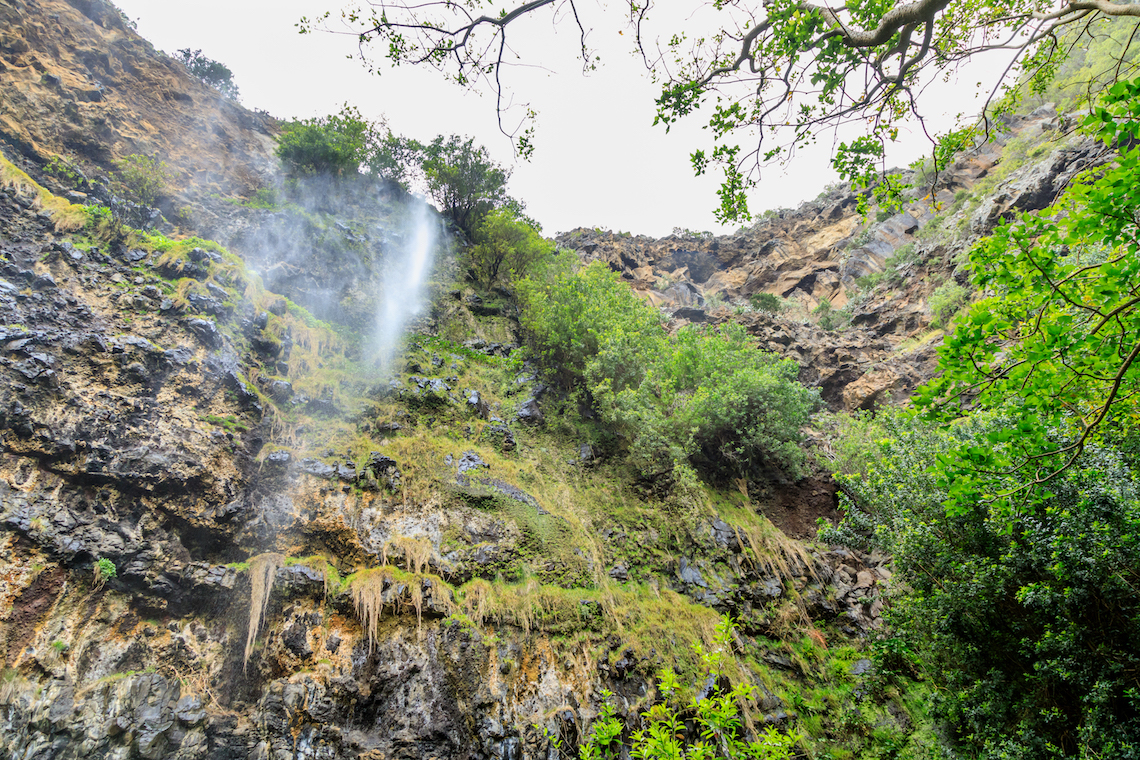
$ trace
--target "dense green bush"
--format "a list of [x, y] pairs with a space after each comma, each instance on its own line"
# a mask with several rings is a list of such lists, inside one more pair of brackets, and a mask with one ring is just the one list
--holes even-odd
[[1006, 420], [986, 413], [942, 431], [925, 428], [902, 414], [890, 414], [873, 423], [887, 436], [874, 442], [878, 461], [862, 476], [845, 477], [843, 504], [847, 516], [838, 530], [823, 530], [822, 539], [893, 553], [897, 577], [908, 590], [888, 612], [892, 630], [939, 686], [938, 713], [950, 724], [961, 747], [983, 758], [1140, 758], [1140, 572], [1140, 487], [1117, 453], [1098, 448], [1050, 483], [1051, 496], [1027, 508], [1013, 523], [983, 503], [949, 515], [942, 503], [947, 496], [935, 469], [940, 457], [960, 446], [981, 446]]
[[964, 287], [951, 280], [936, 288], [929, 297], [929, 303], [932, 314], [931, 327], [938, 328], [948, 327], [952, 319], [969, 300], [969, 291]]
[[761, 292], [752, 295], [749, 300], [752, 306], [755, 310], [765, 312], [773, 315], [778, 314], [782, 311], [784, 306], [783, 299], [771, 293]]
[[732, 324], [714, 328], [688, 326], [672, 337], [664, 330], [662, 314], [642, 301], [601, 261], [581, 268], [573, 254], [563, 254], [519, 284], [520, 316], [532, 352], [564, 387], [581, 393], [603, 422], [606, 432], [621, 439], [632, 464], [646, 476], [669, 471], [677, 461], [687, 460], [707, 475], [719, 478], [755, 476], [762, 467], [775, 466], [797, 475], [803, 462], [799, 431], [818, 402], [818, 394], [797, 383], [798, 368], [795, 362], [758, 350], [740, 325]]
[[323, 174], [335, 176], [354, 176], [376, 150], [375, 126], [363, 118], [357, 109], [346, 104], [338, 114], [290, 122], [284, 125], [276, 153], [293, 176]]
[[467, 253], [468, 265], [475, 279], [489, 287], [504, 279], [514, 280], [525, 276], [533, 265], [554, 255], [554, 242], [541, 237], [541, 228], [512, 208], [504, 208], [492, 210], [482, 220], [475, 234], [475, 244], [469, 248]]

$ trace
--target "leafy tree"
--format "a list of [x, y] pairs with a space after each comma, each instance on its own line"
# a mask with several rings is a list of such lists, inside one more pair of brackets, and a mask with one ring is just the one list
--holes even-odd
[[[887, 613], [893, 637], [883, 646], [912, 654], [937, 687], [936, 712], [948, 722], [965, 755], [983, 758], [1140, 758], [1140, 615], [1140, 485], [1118, 452], [1093, 447], [1078, 465], [1057, 476], [1035, 514], [1009, 519], [981, 503], [948, 513], [943, 506], [948, 486], [938, 473], [938, 460], [961, 446], [987, 447], [989, 437], [1009, 424], [1003, 415], [983, 411], [945, 431], [926, 427], [917, 418], [896, 411], [853, 426], [853, 434], [873, 455], [863, 474], [841, 477], [844, 520], [839, 528], [821, 531], [821, 540], [892, 553], [898, 587], [906, 591], [895, 598]], [[863, 426], [876, 433], [873, 438], [858, 431]]]
[[992, 293], [957, 318], [955, 330], [940, 350], [941, 377], [921, 391], [917, 401], [936, 417], [949, 421], [974, 405], [1009, 410], [1008, 425], [989, 434], [987, 445], [963, 447], [948, 453], [940, 463], [952, 512], [968, 511], [979, 501], [994, 503], [1006, 514], [1038, 512], [1056, 474], [1073, 465], [1085, 447], [1107, 433], [1136, 428], [1140, 381], [1140, 245], [1136, 225], [1140, 215], [1140, 199], [1133, 190], [1140, 182], [1140, 80], [1117, 83], [1107, 91], [1106, 102], [1087, 117], [1084, 126], [1108, 145], [1124, 146], [1110, 166], [1079, 176], [1055, 205], [1041, 213], [1022, 215], [976, 245], [969, 256], [975, 284], [980, 291]]
[[363, 118], [358, 109], [346, 104], [338, 114], [290, 122], [284, 125], [276, 153], [292, 175], [323, 174], [342, 177], [356, 175], [363, 164], [369, 161], [377, 146], [377, 126]]
[[514, 279], [524, 277], [534, 264], [553, 255], [555, 243], [541, 237], [541, 228], [535, 223], [522, 217], [513, 208], [505, 207], [491, 211], [484, 217], [477, 230], [474, 245], [467, 251], [468, 261], [474, 276], [489, 288], [505, 276]]
[[475, 145], [473, 138], [464, 139], [456, 135], [438, 136], [428, 144], [389, 133], [379, 147], [370, 164], [373, 170], [408, 187], [421, 183], [438, 208], [472, 239], [476, 237], [482, 218], [493, 209], [510, 205], [521, 212], [521, 204], [507, 196], [506, 185], [511, 172], [492, 160], [484, 147]]
[[[698, 175], [717, 166], [724, 172], [718, 215], [725, 220], [748, 219], [747, 194], [764, 162], [790, 156], [796, 147], [813, 141], [821, 130], [845, 124], [863, 124], [864, 133], [839, 145], [832, 163], [842, 176], [862, 186], [875, 185], [883, 200], [897, 199], [902, 186], [897, 176], [884, 173], [885, 145], [897, 137], [900, 122], [910, 117], [922, 122], [920, 85], [952, 71], [965, 60], [994, 49], [1014, 52], [1015, 64], [994, 67], [993, 89], [978, 122], [944, 136], [931, 152], [937, 168], [944, 167], [956, 152], [992, 126], [992, 117], [1021, 97], [995, 98], [1004, 79], [1019, 67], [1024, 90], [1042, 93], [1072, 49], [1107, 19], [1140, 17], [1140, 6], [1120, 0], [1075, 0], [1057, 5], [1053, 0], [917, 0], [898, 4], [876, 0], [821, 4], [800, 0], [772, 0], [764, 3], [722, 2], [699, 4], [686, 18], [690, 27], [651, 37], [656, 8], [652, 0], [629, 0], [628, 24], [636, 50], [661, 86], [655, 121], [667, 128], [706, 105], [713, 147], [691, 154]], [[577, 1], [533, 0], [505, 8], [483, 0], [460, 4], [446, 0], [417, 3], [375, 1], [340, 14], [363, 43], [377, 42], [392, 64], [410, 63], [432, 66], [461, 87], [488, 87], [495, 92], [501, 117], [507, 98], [503, 92], [504, 65], [513, 61], [508, 36], [520, 21], [540, 13], [559, 14], [565, 5], [581, 39], [580, 56], [586, 69], [597, 66], [597, 54], [587, 46], [590, 7]], [[525, 156], [533, 149], [532, 128], [521, 128], [516, 147]], [[1112, 66], [1097, 73], [1097, 82], [1114, 81], [1121, 68]], [[328, 13], [316, 21], [302, 20], [303, 33], [317, 29]], [[700, 10], [709, 13], [708, 34], [701, 33]]]
[[185, 48], [177, 51], [176, 58], [183, 63], [191, 74], [207, 85], [216, 89], [224, 95], [237, 101], [239, 95], [238, 87], [233, 81], [233, 75], [231, 70], [223, 64], [204, 56], [201, 49], [195, 50]]

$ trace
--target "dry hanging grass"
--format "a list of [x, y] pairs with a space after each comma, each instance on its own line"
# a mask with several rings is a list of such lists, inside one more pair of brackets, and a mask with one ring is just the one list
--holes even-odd
[[368, 639], [370, 653], [378, 635], [378, 627], [383, 611], [383, 593], [385, 585], [393, 580], [391, 569], [384, 567], [371, 570], [362, 571], [353, 578], [350, 584], [353, 600], [357, 613]]
[[433, 547], [429, 539], [423, 538], [413, 538], [402, 536], [397, 536], [385, 542], [381, 550], [381, 564], [388, 564], [388, 556], [390, 551], [402, 553], [404, 557], [406, 571], [410, 573], [423, 574], [426, 570], [433, 551]]
[[738, 539], [751, 548], [757, 564], [769, 572], [783, 578], [794, 577], [800, 569], [807, 575], [818, 580], [815, 561], [804, 544], [788, 537], [761, 514], [756, 514], [760, 521], [759, 525], [740, 528], [735, 528]]
[[243, 671], [246, 666], [253, 649], [257, 634], [260, 628], [263, 616], [267, 607], [276, 571], [285, 564], [285, 556], [275, 553], [266, 553], [249, 559], [251, 583], [251, 603], [249, 624], [243, 662]]

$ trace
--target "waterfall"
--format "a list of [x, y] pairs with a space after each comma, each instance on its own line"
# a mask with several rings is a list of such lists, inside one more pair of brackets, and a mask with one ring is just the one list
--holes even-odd
[[421, 201], [416, 203], [403, 229], [404, 245], [395, 251], [388, 262], [383, 282], [383, 298], [376, 314], [374, 349], [377, 364], [384, 369], [390, 368], [401, 337], [409, 322], [424, 309], [424, 285], [432, 264], [434, 250], [440, 237], [441, 231], [427, 204]]

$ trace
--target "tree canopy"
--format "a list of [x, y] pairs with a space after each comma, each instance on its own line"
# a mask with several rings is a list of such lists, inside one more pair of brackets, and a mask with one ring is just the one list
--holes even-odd
[[[1140, 19], [1140, 6], [1123, 0], [922, 0], [900, 4], [882, 0], [851, 0], [835, 7], [799, 0], [722, 0], [694, 4], [685, 29], [654, 30], [662, 7], [651, 0], [629, 0], [626, 24], [635, 49], [660, 87], [655, 122], [668, 127], [702, 110], [714, 144], [691, 154], [697, 174], [719, 167], [724, 173], [718, 216], [725, 221], [748, 219], [747, 193], [767, 161], [785, 159], [824, 130], [852, 125], [861, 133], [839, 144], [832, 162], [843, 177], [863, 186], [877, 185], [886, 200], [898, 189], [885, 170], [885, 149], [905, 119], [913, 119], [926, 130], [921, 102], [924, 86], [983, 52], [1005, 51], [1005, 57], [996, 57], [986, 103], [978, 120], [939, 138], [930, 133], [936, 167], [990, 124], [992, 117], [1016, 100], [1020, 91], [1044, 91], [1064, 60], [1108, 18]], [[378, 59], [431, 66], [460, 86], [488, 88], [496, 94], [500, 114], [508, 101], [505, 67], [516, 57], [510, 45], [521, 20], [546, 12], [577, 34], [583, 66], [593, 68], [599, 61], [589, 42], [597, 10], [575, 0], [531, 0], [503, 8], [485, 0], [408, 2], [372, 2], [343, 9], [340, 16], [360, 44], [361, 56], [373, 66]], [[533, 149], [533, 128], [525, 125], [510, 131], [524, 157]], [[1128, 73], [1128, 66], [1116, 66], [1095, 74], [1099, 82], [1111, 82]], [[317, 29], [332, 16], [328, 12], [318, 19], [301, 21], [302, 32]], [[1017, 82], [1022, 89], [1003, 94], [1002, 85]], [[1135, 37], [1129, 36], [1121, 60], [1125, 59]], [[707, 26], [709, 34], [690, 31]]]
[[521, 213], [523, 204], [509, 197], [505, 189], [511, 171], [493, 161], [484, 147], [475, 145], [473, 138], [463, 138], [457, 135], [437, 136], [429, 143], [388, 133], [370, 160], [371, 171], [398, 182], [407, 189], [420, 184], [440, 210], [471, 238], [476, 238], [482, 220], [493, 208], [507, 207]]
[[1106, 144], [1130, 146], [1116, 153], [1112, 164], [1080, 175], [1056, 204], [1041, 213], [1023, 214], [978, 243], [970, 254], [974, 283], [989, 296], [974, 303], [940, 350], [942, 375], [924, 388], [917, 400], [940, 418], [955, 418], [976, 405], [1006, 410], [1008, 424], [990, 433], [987, 446], [967, 445], [944, 456], [941, 463], [952, 512], [967, 509], [980, 500], [1000, 505], [1004, 513], [1036, 511], [1057, 473], [1071, 466], [1089, 443], [1135, 430], [1138, 408], [1140, 336], [1140, 203], [1134, 191], [1140, 181], [1140, 79], [1113, 84], [1101, 105], [1085, 119], [1085, 128]]
[[326, 116], [288, 122], [283, 127], [276, 153], [292, 175], [326, 174], [334, 176], [354, 176], [363, 164], [375, 154], [378, 140], [376, 126], [363, 118], [357, 109], [346, 104], [339, 113]]

